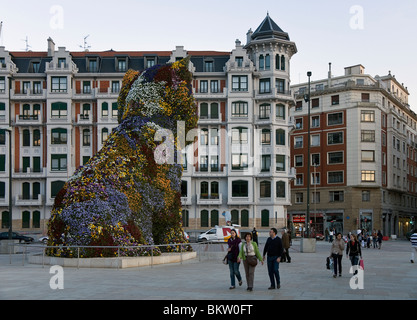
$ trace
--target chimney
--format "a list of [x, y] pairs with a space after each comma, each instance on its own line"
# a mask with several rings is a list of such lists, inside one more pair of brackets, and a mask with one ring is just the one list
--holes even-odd
[[332, 63], [329, 63], [328, 79], [328, 86], [330, 89], [331, 85], [332, 71]]
[[48, 43], [48, 56], [50, 57], [54, 55], [55, 49], [55, 44], [51, 37], [50, 37], [47, 39]]
[[247, 31], [247, 43], [248, 45], [251, 41], [251, 37], [253, 33], [252, 29], [249, 29], [248, 33]]

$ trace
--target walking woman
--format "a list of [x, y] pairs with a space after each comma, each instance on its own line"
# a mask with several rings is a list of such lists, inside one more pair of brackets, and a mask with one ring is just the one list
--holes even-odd
[[230, 274], [231, 283], [231, 287], [228, 289], [235, 289], [235, 276], [238, 280], [239, 284], [240, 287], [242, 284], [242, 280], [239, 268], [240, 263], [237, 261], [239, 253], [239, 245], [241, 242], [241, 240], [234, 229], [232, 229], [231, 232], [231, 236], [228, 240], [228, 262]]
[[357, 235], [351, 235], [351, 238], [347, 245], [346, 254], [349, 258], [354, 271], [354, 275], [358, 274], [359, 255], [361, 259], [362, 258], [361, 247], [356, 236]]
[[247, 290], [252, 292], [253, 286], [255, 269], [257, 264], [257, 260], [261, 261], [263, 266], [263, 259], [260, 253], [257, 245], [255, 241], [252, 241], [252, 233], [247, 233], [245, 237], [245, 243], [242, 244], [238, 258], [238, 264], [242, 259], [245, 271], [247, 284]]
[[343, 252], [345, 247], [345, 243], [342, 237], [341, 233], [337, 233], [336, 237], [332, 244], [330, 254], [333, 259], [334, 265], [334, 272], [333, 277], [336, 278], [337, 276], [338, 270], [339, 272], [339, 277], [341, 277], [342, 271], [342, 265], [341, 260], [342, 262]]
[[378, 249], [381, 249], [383, 237], [381, 230], [378, 230], [377, 236], [378, 240]]

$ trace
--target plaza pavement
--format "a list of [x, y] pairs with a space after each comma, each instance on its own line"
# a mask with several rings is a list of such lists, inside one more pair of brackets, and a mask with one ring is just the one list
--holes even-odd
[[[325, 261], [330, 251], [330, 244], [322, 241], [317, 242], [316, 253], [299, 253], [299, 241], [295, 240], [290, 251], [292, 263], [280, 263], [281, 289], [268, 290], [269, 282], [266, 265], [258, 264], [255, 274], [254, 290], [250, 292], [246, 291], [244, 268], [239, 266], [243, 279], [243, 285], [233, 290], [229, 290], [230, 280], [228, 267], [221, 262], [226, 245], [214, 244], [200, 247], [199, 258], [179, 264], [123, 269], [86, 269], [64, 268], [64, 289], [51, 290], [49, 283], [53, 274], [49, 274], [50, 266], [43, 267], [38, 265], [22, 264], [22, 255], [14, 255], [10, 264], [9, 255], [0, 255], [0, 300], [178, 300], [239, 300], [243, 301], [260, 300], [417, 300], [417, 263], [410, 263], [411, 244], [405, 240], [384, 241], [381, 250], [362, 248], [365, 265], [363, 289], [352, 289], [350, 285], [352, 274], [349, 274], [350, 263], [346, 256], [343, 257], [343, 277], [334, 279], [331, 272], [325, 268]], [[262, 242], [259, 248], [263, 249]]]

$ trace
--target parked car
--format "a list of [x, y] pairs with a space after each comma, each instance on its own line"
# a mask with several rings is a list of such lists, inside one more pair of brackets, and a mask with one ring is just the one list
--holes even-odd
[[184, 231], [184, 235], [185, 239], [189, 241], [190, 238], [187, 232]]
[[217, 226], [203, 233], [198, 236], [198, 241], [219, 242], [227, 242], [231, 235], [230, 233], [232, 229], [236, 229], [235, 230], [239, 237], [240, 235], [240, 230], [238, 229], [239, 225], [235, 225], [231, 226], [225, 226], [221, 227]]
[[47, 236], [43, 236], [39, 238], [38, 241], [46, 244], [49, 239], [49, 237]]
[[325, 238], [323, 234], [317, 233], [316, 235], [316, 239], [319, 240], [324, 240], [324, 238]]
[[[18, 233], [14, 232], [12, 232], [12, 239], [15, 240], [19, 240], [19, 243], [23, 242], [27, 243], [35, 241], [34, 240], [34, 238], [22, 235]], [[7, 232], [2, 232], [4, 233], [0, 233], [0, 240], [5, 240], [9, 239], [9, 233]]]

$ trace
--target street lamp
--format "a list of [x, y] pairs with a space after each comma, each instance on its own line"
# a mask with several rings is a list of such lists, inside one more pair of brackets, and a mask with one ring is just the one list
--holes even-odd
[[308, 81], [308, 94], [304, 94], [304, 99], [308, 104], [308, 117], [307, 121], [308, 133], [308, 154], [307, 159], [308, 157], [307, 166], [307, 207], [305, 225], [306, 225], [307, 237], [308, 239], [310, 236], [310, 224], [309, 226], [310, 218], [310, 185], [311, 181], [310, 172], [310, 161], [311, 163], [310, 154], [310, 147], [311, 143], [310, 132], [310, 101], [311, 101], [310, 97], [311, 93], [310, 80], [312, 73], [310, 70], [308, 73], [307, 71]]
[[9, 240], [12, 240], [12, 130], [10, 126], [9, 128], [5, 129], [4, 129], [9, 135], [9, 231], [8, 236]]

